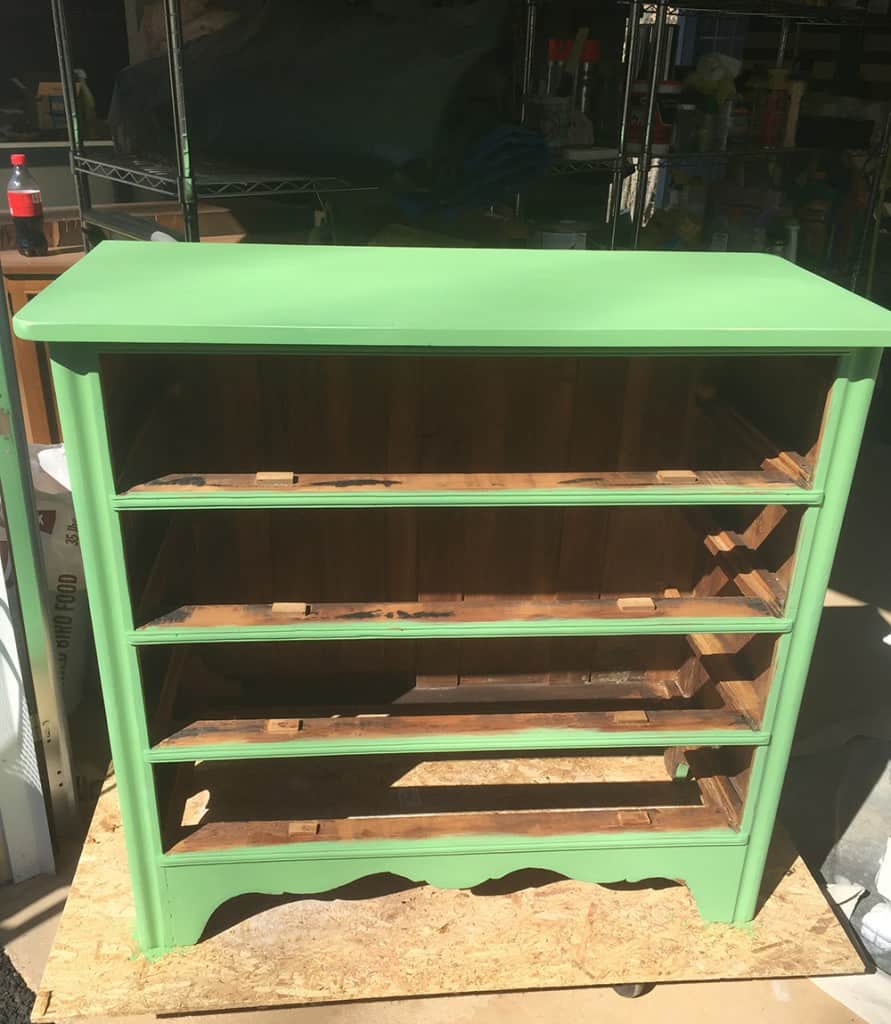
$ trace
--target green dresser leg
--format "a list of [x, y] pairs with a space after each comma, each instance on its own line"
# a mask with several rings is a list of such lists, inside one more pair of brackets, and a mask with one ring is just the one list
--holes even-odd
[[699, 855], [689, 866], [686, 883], [694, 899], [700, 916], [706, 921], [720, 923], [730, 923], [737, 920], [736, 911], [746, 858], [746, 845], [716, 850], [695, 851]]

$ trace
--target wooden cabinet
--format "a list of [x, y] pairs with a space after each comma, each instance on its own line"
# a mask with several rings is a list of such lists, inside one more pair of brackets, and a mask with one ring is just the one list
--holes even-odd
[[817, 624], [881, 349], [891, 328], [891, 314], [771, 256], [184, 246], [104, 243], [17, 317], [19, 334], [50, 343], [81, 533], [143, 949], [195, 943], [215, 906], [243, 892], [318, 892], [382, 870], [440, 886], [465, 887], [530, 866], [602, 883], [660, 877], [685, 881], [707, 920], [751, 920]]
[[[12, 341], [27, 441], [37, 444], [55, 444], [61, 440], [60, 432], [46, 346], [22, 339], [13, 333]], [[9, 316], [13, 316], [50, 283], [82, 257], [80, 251], [56, 252], [44, 257], [27, 258], [13, 250], [5, 250], [0, 253], [0, 264]]]

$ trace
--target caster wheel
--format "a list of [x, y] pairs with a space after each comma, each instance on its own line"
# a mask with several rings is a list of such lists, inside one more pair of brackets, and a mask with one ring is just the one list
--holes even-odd
[[614, 991], [620, 996], [624, 998], [638, 998], [648, 993], [654, 986], [651, 984], [636, 983], [632, 984], [623, 984], [613, 986]]

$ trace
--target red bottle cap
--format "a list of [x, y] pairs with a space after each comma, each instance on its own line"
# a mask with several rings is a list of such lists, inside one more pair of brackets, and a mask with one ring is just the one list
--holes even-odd
[[573, 39], [548, 38], [548, 61], [566, 61], [570, 58], [574, 43]]
[[25, 154], [20, 153], [16, 153], [11, 155], [11, 164], [14, 166], [20, 166], [26, 164], [26, 158]]

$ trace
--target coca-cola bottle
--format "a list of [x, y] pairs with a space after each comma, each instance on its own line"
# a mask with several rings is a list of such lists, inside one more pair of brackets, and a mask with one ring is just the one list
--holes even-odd
[[8, 207], [15, 226], [17, 250], [24, 256], [33, 257], [47, 255], [47, 243], [43, 228], [43, 219], [41, 193], [37, 182], [26, 167], [26, 156], [18, 153], [11, 156], [12, 171], [7, 188]]

